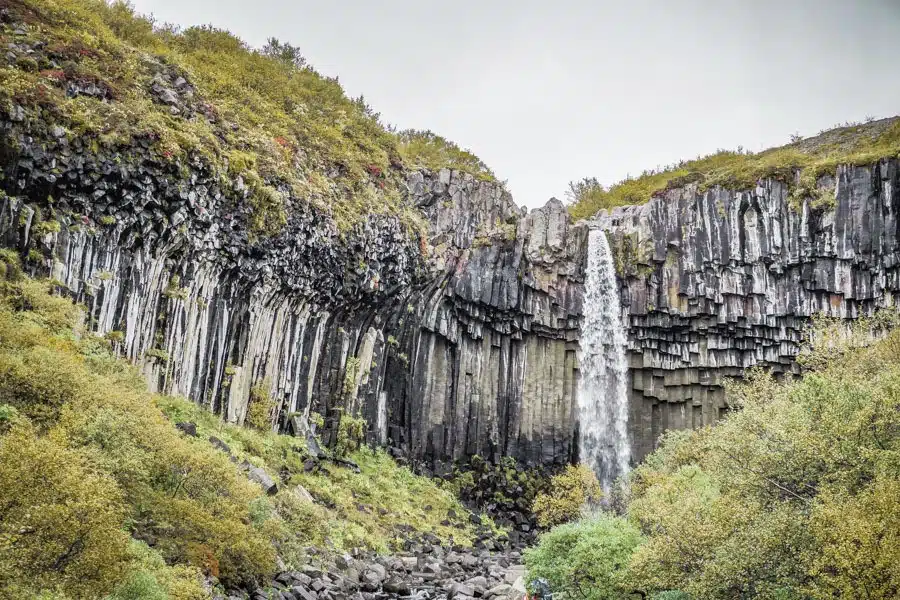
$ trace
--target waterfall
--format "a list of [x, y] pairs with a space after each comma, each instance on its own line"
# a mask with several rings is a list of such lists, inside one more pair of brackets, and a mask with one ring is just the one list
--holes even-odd
[[590, 230], [589, 235], [583, 314], [580, 339], [581, 354], [578, 399], [580, 431], [580, 460], [595, 471], [605, 492], [609, 492], [615, 478], [628, 471], [631, 455], [627, 429], [629, 405], [627, 385], [626, 337], [621, 317], [620, 303], [612, 255], [605, 232], [600, 230]]

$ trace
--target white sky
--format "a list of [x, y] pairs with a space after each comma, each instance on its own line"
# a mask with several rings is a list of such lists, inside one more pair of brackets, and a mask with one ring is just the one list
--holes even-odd
[[363, 95], [385, 121], [399, 126], [432, 130], [472, 150], [507, 181], [517, 202], [535, 208], [552, 196], [563, 197], [568, 181], [594, 175], [606, 185], [647, 169], [738, 145], [755, 150], [786, 143], [793, 132], [810, 135], [843, 121], [900, 114], [900, 0], [457, 0], [453, 2], [418, 0], [133, 0], [139, 11], [184, 26], [208, 23], [231, 30], [257, 48], [271, 35], [298, 46], [317, 71], [339, 78], [349, 96]]

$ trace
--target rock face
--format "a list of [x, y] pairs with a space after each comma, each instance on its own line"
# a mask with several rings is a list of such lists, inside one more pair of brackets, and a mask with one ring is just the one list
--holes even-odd
[[[436, 467], [475, 455], [494, 460], [506, 455], [529, 465], [563, 464], [576, 457], [578, 351], [588, 224], [571, 225], [565, 207], [556, 199], [527, 215], [500, 185], [452, 171], [406, 173], [405, 201], [418, 207], [427, 222], [427, 234], [411, 234], [396, 217], [376, 215], [341, 232], [326, 209], [288, 194], [287, 223], [277, 236], [258, 239], [249, 230], [248, 190], [239, 177], [228, 179], [209, 172], [202, 163], [174, 165], [161, 161], [139, 140], [114, 154], [14, 108], [0, 124], [0, 245], [18, 250], [32, 273], [48, 275], [87, 308], [89, 328], [108, 337], [116, 350], [139, 366], [155, 391], [187, 396], [236, 423], [246, 419], [252, 386], [262, 386], [274, 400], [272, 425], [301, 433], [315, 411], [333, 428], [339, 412], [365, 417], [369, 440]], [[756, 363], [792, 373], [804, 326], [815, 312], [852, 319], [893, 303], [900, 284], [898, 272], [898, 162], [890, 159], [871, 167], [841, 167], [834, 176], [821, 178], [816, 202], [791, 200], [787, 184], [765, 179], [754, 190], [698, 189], [696, 184], [670, 190], [643, 205], [602, 213], [591, 223], [609, 231], [621, 281], [621, 301], [627, 318], [632, 402], [630, 424], [634, 460], [647, 455], [663, 430], [712, 424], [726, 410], [722, 382]]]
[[820, 201], [791, 199], [787, 184], [772, 180], [762, 181], [754, 190], [734, 191], [716, 188], [700, 192], [696, 185], [668, 191], [646, 204], [601, 212], [595, 222], [609, 233], [618, 254], [623, 308], [628, 320], [632, 397], [631, 428], [636, 459], [645, 456], [665, 429], [695, 428], [716, 421], [727, 408], [722, 385], [724, 378], [740, 376], [747, 367], [764, 364], [778, 372], [798, 372], [796, 361], [804, 328], [815, 313], [848, 319], [871, 314], [876, 308], [894, 306], [900, 286], [900, 241], [897, 218], [900, 213], [900, 178], [897, 160], [888, 160], [871, 167], [839, 167], [836, 175], [819, 178]]
[[120, 353], [141, 367], [153, 390], [190, 397], [236, 423], [245, 420], [252, 386], [262, 385], [276, 402], [272, 426], [308, 423], [312, 411], [330, 417], [337, 409], [366, 418], [370, 441], [396, 448], [414, 459], [436, 464], [478, 454], [488, 459], [507, 455], [530, 464], [565, 463], [574, 453], [576, 358], [586, 227], [571, 227], [564, 207], [556, 200], [526, 216], [501, 187], [458, 172], [409, 173], [407, 200], [420, 208], [430, 225], [427, 237], [416, 239], [393, 217], [373, 216], [342, 236], [323, 210], [298, 201], [289, 207], [287, 225], [276, 238], [256, 240], [249, 234], [242, 182], [217, 179], [199, 165], [165, 166], [138, 144], [117, 155], [103, 153], [36, 122], [9, 121], [2, 126], [3, 193], [0, 197], [0, 243], [20, 251], [30, 272], [52, 276], [64, 290], [86, 306], [91, 329], [108, 337]]

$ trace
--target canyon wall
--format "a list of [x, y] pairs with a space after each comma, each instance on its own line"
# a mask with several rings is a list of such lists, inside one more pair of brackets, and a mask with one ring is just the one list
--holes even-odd
[[218, 180], [198, 164], [179, 169], [167, 168], [138, 146], [107, 155], [36, 121], [4, 123], [4, 190], [0, 200], [0, 241], [20, 252], [30, 273], [52, 277], [59, 289], [85, 305], [89, 329], [108, 337], [116, 351], [138, 365], [155, 391], [189, 397], [234, 422], [244, 421], [254, 386], [263, 386], [277, 403], [273, 425], [303, 427], [313, 412], [328, 416], [337, 408], [368, 420], [370, 440], [403, 451], [414, 459], [437, 465], [477, 454], [494, 459], [509, 455], [527, 464], [566, 463], [574, 454], [576, 359], [586, 227], [571, 227], [565, 208], [556, 200], [529, 214], [517, 207], [502, 186], [453, 171], [408, 173], [406, 201], [416, 204], [427, 220], [427, 233], [417, 239], [395, 217], [374, 215], [348, 232], [339, 232], [326, 213], [298, 200], [290, 205], [286, 228], [275, 238], [255, 240], [247, 233], [243, 182]]
[[850, 319], [872, 314], [877, 308], [894, 306], [900, 286], [900, 248], [898, 242], [898, 215], [900, 211], [900, 178], [897, 160], [885, 160], [872, 167], [839, 167], [834, 176], [820, 177], [813, 198], [793, 198], [786, 183], [764, 179], [754, 190], [736, 191], [716, 188], [700, 191], [696, 184], [663, 192], [645, 205], [622, 207], [600, 213], [594, 224], [608, 231], [617, 255], [623, 310], [628, 323], [632, 394], [631, 430], [636, 458], [647, 455], [664, 429], [694, 428], [714, 422], [727, 410], [722, 382], [727, 378], [740, 376], [747, 367], [762, 364], [779, 372], [798, 372], [796, 361], [804, 329], [813, 314]]
[[840, 167], [834, 176], [820, 177], [815, 198], [792, 198], [788, 184], [769, 178], [752, 190], [700, 189], [696, 183], [665, 191], [646, 204], [603, 212], [588, 223], [572, 225], [564, 206], [556, 199], [529, 213], [517, 207], [501, 185], [454, 171], [404, 173], [404, 199], [422, 213], [425, 225], [419, 234], [392, 214], [374, 215], [342, 232], [324, 207], [288, 195], [287, 224], [277, 236], [257, 239], [249, 232], [249, 192], [240, 177], [223, 179], [198, 164], [166, 165], [138, 142], [116, 152], [103, 151], [60, 128], [13, 110], [0, 128], [3, 193], [0, 197], [0, 243], [20, 251], [31, 274], [52, 276], [58, 289], [85, 304], [88, 326], [141, 369], [155, 391], [187, 396], [234, 422], [244, 421], [254, 386], [262, 386], [276, 402], [272, 426], [302, 428], [314, 413], [330, 416], [338, 409], [367, 419], [369, 439], [437, 467], [477, 454], [492, 459], [508, 455], [528, 464], [561, 464], [576, 454], [578, 350], [588, 226], [608, 231], [621, 284], [620, 298], [628, 332], [633, 456], [638, 461], [652, 449], [662, 431], [713, 423], [727, 410], [722, 383], [757, 363], [794, 373], [804, 327], [815, 312], [851, 319], [892, 304], [898, 288], [898, 162], [890, 159], [871, 167]]

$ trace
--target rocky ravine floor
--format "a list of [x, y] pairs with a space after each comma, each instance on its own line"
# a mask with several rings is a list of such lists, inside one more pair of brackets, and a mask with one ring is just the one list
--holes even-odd
[[390, 556], [369, 556], [355, 557], [344, 555], [331, 559], [310, 560], [310, 564], [295, 571], [284, 571], [278, 574], [267, 587], [250, 593], [234, 591], [225, 596], [217, 596], [216, 600], [376, 600], [398, 599], [433, 600], [441, 599], [456, 600], [509, 600], [522, 598], [524, 594], [524, 567], [521, 563], [521, 553], [517, 550], [493, 550], [456, 547], [447, 549], [427, 542], [408, 544], [410, 551]]

